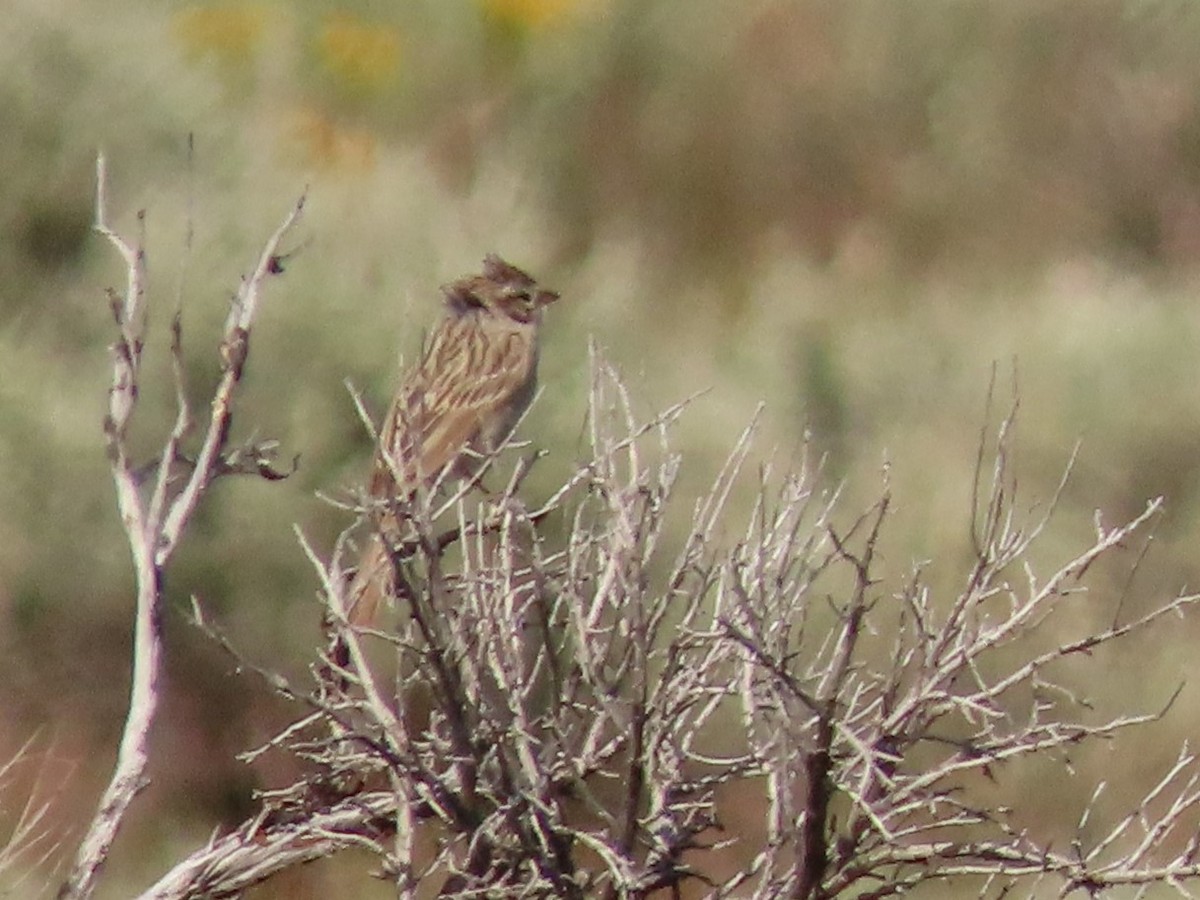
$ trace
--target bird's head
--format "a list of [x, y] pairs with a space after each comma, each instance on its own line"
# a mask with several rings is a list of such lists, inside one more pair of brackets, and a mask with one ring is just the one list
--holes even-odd
[[485, 312], [522, 324], [536, 322], [540, 317], [540, 309], [560, 298], [556, 292], [540, 288], [530, 275], [491, 253], [484, 260], [482, 274], [464, 277], [442, 287], [447, 305], [457, 315]]

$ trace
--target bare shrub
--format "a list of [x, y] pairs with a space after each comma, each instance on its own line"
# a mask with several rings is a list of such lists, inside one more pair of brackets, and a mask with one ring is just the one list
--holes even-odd
[[[593, 351], [588, 450], [555, 492], [534, 504], [521, 487], [537, 457], [511, 442], [483, 465], [479, 478], [504, 489], [486, 494], [472, 480], [390, 501], [403, 533], [380, 533], [392, 562], [397, 623], [388, 629], [359, 630], [346, 623], [346, 567], [373, 516], [363, 497], [350, 504], [356, 518], [330, 549], [300, 538], [317, 576], [329, 641], [305, 686], [258, 669], [298, 709], [294, 721], [261, 749], [301, 758], [307, 774], [289, 788], [262, 794], [259, 814], [177, 863], [143, 897], [230, 897], [284, 869], [350, 848], [367, 849], [399, 896], [645, 897], [657, 891], [721, 897], [883, 897], [927, 882], [968, 883], [993, 894], [1168, 885], [1181, 892], [1200, 872], [1193, 826], [1198, 792], [1196, 760], [1187, 747], [1135, 810], [1098, 828], [1090, 803], [1074, 839], [1061, 845], [1030, 830], [982, 784], [1015, 761], [1036, 756], [1069, 765], [1058, 753], [1154, 720], [1162, 711], [1098, 718], [1072, 690], [1071, 663], [1088, 666], [1090, 652], [1186, 611], [1197, 596], [1178, 596], [1131, 617], [1121, 609], [1099, 626], [1079, 625], [1066, 641], [1056, 623], [1099, 560], [1117, 554], [1145, 530], [1161, 503], [1114, 527], [1097, 522], [1091, 543], [1041, 577], [1031, 559], [1055, 506], [1028, 513], [1018, 506], [1010, 463], [1012, 416], [978, 464], [973, 560], [956, 595], [939, 598], [918, 566], [899, 584], [880, 581], [877, 563], [892, 503], [886, 485], [871, 508], [841, 527], [836, 492], [823, 490], [807, 461], [750, 471], [753, 425], [740, 435], [709, 490], [692, 504], [675, 491], [682, 458], [670, 445], [670, 429], [688, 402], [641, 421], [618, 374]], [[122, 509], [140, 578], [134, 700], [114, 780], [63, 894], [87, 897], [143, 772], [147, 720], [153, 716], [158, 578], [212, 474], [233, 466], [219, 410], [182, 491], [167, 487], [184, 426], [168, 436], [150, 494], [132, 477], [123, 440], [138, 374], [129, 310], [141, 302], [140, 255], [109, 232], [131, 273], [120, 314], [109, 438]], [[230, 365], [216, 395], [229, 404], [248, 345], [249, 323], [232, 327], [221, 347]], [[293, 214], [268, 244], [234, 308], [244, 312], [270, 270]], [[722, 805], [732, 797], [762, 815], [760, 828], [723, 828]], [[749, 484], [755, 498], [749, 517], [736, 521], [728, 498]], [[669, 528], [672, 511], [688, 522], [681, 539]], [[244, 665], [241, 650], [209, 628]]]

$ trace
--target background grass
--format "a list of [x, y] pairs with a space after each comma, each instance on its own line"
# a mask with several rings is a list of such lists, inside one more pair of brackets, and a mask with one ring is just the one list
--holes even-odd
[[[1195, 298], [1200, 239], [1200, 6], [1165, 0], [931, 0], [902, 4], [868, 0], [417, 0], [392, 6], [362, 2], [164, 3], [14, 0], [0, 45], [0, 533], [0, 753], [40, 731], [43, 754], [26, 772], [54, 794], [54, 824], [69, 842], [109, 766], [127, 689], [131, 581], [100, 437], [110, 328], [102, 289], [123, 278], [116, 257], [91, 232], [94, 151], [110, 155], [112, 214], [128, 233], [146, 209], [157, 370], [175, 297], [181, 297], [195, 397], [216, 379], [215, 339], [226, 299], [263, 239], [307, 183], [311, 193], [303, 245], [271, 293], [257, 332], [236, 428], [280, 438], [285, 455], [302, 454], [300, 473], [284, 483], [225, 482], [211, 495], [169, 580], [174, 604], [194, 593], [255, 658], [297, 675], [311, 659], [317, 632], [312, 580], [290, 531], [293, 521], [326, 542], [345, 523], [313, 496], [363, 479], [370, 448], [342, 384], [349, 377], [378, 411], [387, 402], [400, 353], [413, 354], [437, 309], [436, 288], [498, 250], [564, 293], [550, 317], [542, 372], [546, 390], [526, 430], [551, 451], [534, 493], [570, 466], [582, 427], [589, 335], [619, 363], [647, 412], [709, 386], [676, 435], [685, 456], [684, 494], [709, 477], [760, 399], [766, 401], [762, 450], [786, 459], [807, 428], [852, 511], [878, 491], [886, 459], [897, 501], [885, 562], [895, 575], [931, 557], [949, 593], [966, 562], [971, 474], [990, 372], [998, 365], [1002, 396], [1015, 369], [1022, 403], [1019, 473], [1027, 499], [1048, 498], [1076, 439], [1084, 441], [1076, 473], [1044, 553], [1048, 563], [1083, 545], [1095, 508], [1111, 523], [1163, 493], [1168, 507], [1130, 603], [1199, 582], [1200, 312]], [[286, 711], [170, 614], [167, 716], [155, 734], [154, 782], [114, 857], [108, 896], [141, 886], [214, 827], [245, 815], [251, 788], [289, 777], [281, 760], [242, 770], [231, 755], [267, 735]], [[1088, 690], [1111, 708], [1156, 706], [1195, 671], [1193, 622], [1107, 661]], [[1092, 772], [1119, 767], [1134, 790], [1189, 737], [1199, 700], [1186, 689], [1172, 723], [1088, 763]], [[261, 896], [325, 896], [355, 862], [321, 867]], [[170, 407], [162, 377], [143, 396], [146, 448]], [[1023, 776], [1052, 811], [1090, 793], [1090, 785], [1045, 787], [1033, 770]], [[191, 254], [183, 251], [189, 214], [196, 230]], [[1099, 599], [1080, 616], [1112, 614]]]

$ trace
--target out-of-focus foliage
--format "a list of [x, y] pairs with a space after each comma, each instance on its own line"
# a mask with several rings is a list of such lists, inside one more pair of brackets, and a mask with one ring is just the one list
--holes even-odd
[[[900, 4], [878, 0], [417, 0], [405, 3], [144, 3], [15, 0], [0, 36], [0, 460], [0, 748], [18, 746], [40, 725], [76, 780], [56, 813], [64, 822], [87, 812], [124, 700], [130, 581], [99, 436], [109, 324], [102, 289], [121, 275], [107, 248], [90, 238], [92, 161], [98, 145], [108, 148], [118, 225], [144, 208], [158, 341], [179, 302], [197, 397], [218, 370], [212, 343], [226, 299], [262, 237], [308, 182], [308, 233], [261, 322], [234, 428], [277, 436], [302, 466], [289, 482], [220, 484], [169, 584], [180, 605], [194, 592], [267, 661], [300, 668], [316, 640], [312, 587], [289, 528], [299, 521], [318, 542], [344, 522], [313, 497], [362, 479], [370, 445], [342, 386], [349, 377], [380, 411], [401, 351], [411, 356], [437, 307], [435, 288], [497, 250], [564, 292], [547, 328], [542, 398], [525, 429], [552, 452], [547, 471], [574, 454], [582, 427], [583, 351], [588, 334], [606, 345], [648, 407], [710, 385], [714, 392], [683, 425], [688, 477], [701, 482], [759, 400], [782, 459], [807, 425], [851, 495], [871, 496], [889, 459], [905, 557], [884, 561], [894, 569], [966, 552], [970, 474], [991, 364], [1020, 372], [1025, 487], [1050, 489], [1075, 438], [1085, 439], [1063, 522], [1086, 521], [1093, 507], [1127, 518], [1150, 495], [1167, 495], [1156, 557], [1128, 601], [1200, 581], [1200, 312], [1195, 299], [1200, 230], [1200, 6], [1168, 0], [927, 0]], [[170, 615], [170, 717], [158, 734], [160, 756], [144, 819], [114, 864], [138, 884], [168, 856], [247, 804], [242, 775], [216, 764], [271, 729], [271, 702]], [[1148, 647], [1152, 670], [1096, 689], [1108, 703], [1135, 702], [1190, 675], [1188, 656]], [[146, 408], [165, 417], [171, 398], [165, 376]], [[265, 764], [251, 774], [265, 784], [283, 780]]]

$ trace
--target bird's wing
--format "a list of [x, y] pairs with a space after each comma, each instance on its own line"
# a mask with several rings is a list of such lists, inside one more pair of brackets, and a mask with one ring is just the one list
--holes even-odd
[[391, 455], [391, 461], [378, 457], [370, 491], [376, 498], [395, 493], [396, 475], [401, 475], [404, 484], [410, 487], [435, 477], [475, 439], [483, 426], [500, 412], [529, 380], [534, 359], [529, 338], [523, 334], [493, 335], [486, 340], [472, 330], [439, 329], [419, 366], [414, 370], [401, 388], [385, 422], [379, 445]]

